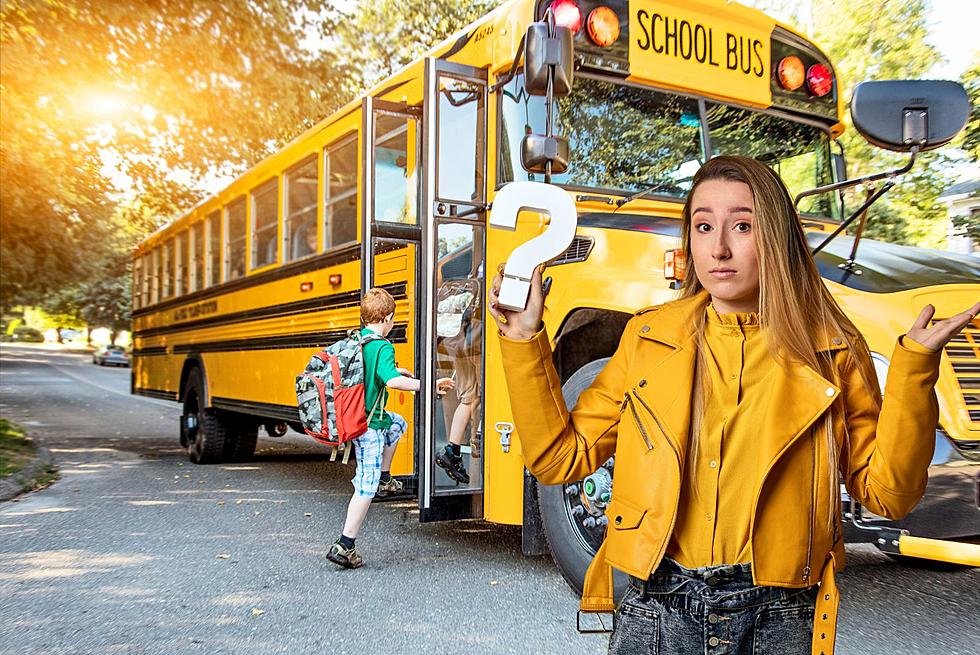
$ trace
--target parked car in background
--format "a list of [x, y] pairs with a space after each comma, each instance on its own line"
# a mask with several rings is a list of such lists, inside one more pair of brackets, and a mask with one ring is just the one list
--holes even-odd
[[36, 343], [40, 343], [44, 342], [44, 337], [40, 330], [32, 327], [24, 326], [19, 326], [14, 329], [12, 337], [13, 341]]
[[128, 352], [122, 346], [110, 345], [97, 348], [93, 353], [93, 363], [103, 366], [109, 364], [130, 367], [130, 357]]

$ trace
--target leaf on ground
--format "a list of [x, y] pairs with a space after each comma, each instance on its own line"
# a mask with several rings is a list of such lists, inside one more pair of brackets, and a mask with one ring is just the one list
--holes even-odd
[[251, 609], [251, 613], [253, 617], [257, 617], [262, 615], [266, 612], [265, 611], [261, 609], [252, 607], [254, 608]]
[[496, 586], [498, 585], [498, 581], [496, 580], [491, 580], [489, 584], [491, 585], [489, 586]]
[[216, 502], [218, 503], [216, 504], [220, 505], [224, 505], [225, 503], [225, 501], [224, 500], [220, 500]]
[[235, 502], [240, 505], [244, 501], [241, 499], [237, 499]]
[[216, 555], [216, 559], [219, 559], [226, 560], [230, 558], [230, 555], [226, 553], [223, 553]]

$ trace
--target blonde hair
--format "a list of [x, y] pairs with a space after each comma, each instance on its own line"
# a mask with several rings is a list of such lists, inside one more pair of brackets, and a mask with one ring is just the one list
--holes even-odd
[[[867, 344], [855, 326], [839, 307], [822, 280], [809, 248], [798, 214], [784, 183], [774, 171], [755, 159], [736, 156], [720, 156], [711, 159], [695, 174], [683, 213], [682, 242], [688, 262], [681, 297], [693, 297], [705, 289], [698, 279], [691, 250], [691, 203], [698, 185], [709, 180], [724, 180], [744, 183], [750, 188], [754, 202], [754, 233], [760, 275], [759, 319], [771, 353], [784, 367], [803, 363], [840, 386], [840, 380], [830, 351], [817, 352], [823, 337], [838, 338], [845, 343], [875, 404], [880, 408], [881, 396]], [[703, 411], [711, 392], [708, 376], [704, 374], [706, 359], [704, 344], [705, 311], [698, 311], [693, 328], [697, 352], [690, 438], [690, 462], [695, 461]], [[843, 399], [839, 397], [823, 419], [830, 462], [830, 525], [835, 525], [839, 487], [835, 473], [839, 467], [833, 424], [835, 417], [844, 425], [845, 449], [848, 445]]]
[[373, 324], [382, 322], [389, 314], [393, 314], [396, 306], [393, 297], [385, 290], [381, 288], [371, 288], [366, 291], [361, 301], [360, 308], [362, 321], [366, 324]]

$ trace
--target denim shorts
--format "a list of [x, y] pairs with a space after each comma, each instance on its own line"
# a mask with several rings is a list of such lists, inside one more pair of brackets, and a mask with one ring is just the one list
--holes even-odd
[[609, 643], [609, 654], [680, 655], [810, 655], [817, 586], [795, 589], [753, 585], [750, 564], [727, 565], [688, 569], [665, 557], [660, 565], [647, 581], [632, 578], [615, 615], [615, 627]]
[[407, 424], [404, 418], [394, 412], [388, 412], [392, 419], [391, 425], [386, 429], [377, 429], [369, 428], [364, 434], [352, 441], [356, 462], [356, 469], [355, 476], [351, 481], [357, 495], [364, 497], [375, 497], [379, 485], [381, 473], [383, 450], [397, 443], [407, 429]]

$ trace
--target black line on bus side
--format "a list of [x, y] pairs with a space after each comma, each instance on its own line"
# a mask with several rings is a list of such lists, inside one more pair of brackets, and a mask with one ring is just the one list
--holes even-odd
[[[234, 339], [172, 346], [173, 354], [188, 354], [192, 352], [204, 353], [213, 352], [235, 352], [249, 350], [272, 350], [276, 349], [321, 348], [346, 337], [350, 329], [358, 329], [353, 326], [349, 328], [296, 334], [292, 334], [246, 339]], [[396, 324], [387, 339], [393, 343], [407, 343], [407, 323]], [[142, 349], [135, 349], [134, 355], [143, 355]]]
[[282, 405], [219, 397], [214, 397], [211, 406], [216, 408], [258, 415], [282, 420], [295, 422], [299, 420], [298, 409], [294, 406]]
[[[205, 318], [161, 327], [135, 331], [133, 336], [144, 338], [196, 329], [212, 327], [244, 321], [309, 313], [357, 305], [360, 301], [360, 291], [354, 291], [334, 294], [283, 304], [220, 315], [212, 318]], [[407, 283], [396, 283], [383, 286], [396, 300], [407, 299]]]
[[310, 259], [281, 266], [270, 271], [244, 277], [151, 305], [132, 312], [133, 318], [143, 316], [200, 300], [290, 277], [334, 265], [360, 260], [360, 244], [354, 243], [332, 252], [325, 253]]
[[177, 401], [177, 393], [175, 392], [155, 389], [136, 387], [133, 392], [138, 395], [159, 399], [173, 401]]

